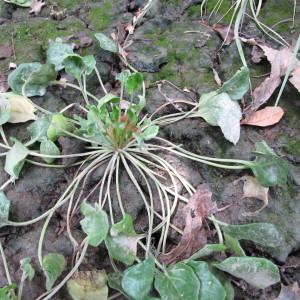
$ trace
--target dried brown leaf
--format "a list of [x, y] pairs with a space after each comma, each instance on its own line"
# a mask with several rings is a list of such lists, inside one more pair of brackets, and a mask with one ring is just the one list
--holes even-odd
[[268, 106], [261, 110], [255, 112], [248, 117], [241, 121], [241, 124], [248, 125], [258, 126], [261, 127], [265, 127], [276, 124], [277, 123], [281, 120], [284, 114], [284, 110], [280, 107], [272, 107]]
[[190, 199], [188, 203], [184, 208], [185, 218], [185, 227], [180, 242], [170, 252], [165, 254], [161, 254], [159, 258], [162, 262], [166, 264], [170, 264], [184, 259], [189, 257], [195, 252], [205, 245], [207, 241], [207, 237], [205, 229], [203, 227], [203, 220], [210, 214], [216, 211], [217, 207], [215, 203], [211, 200], [212, 195], [211, 191], [204, 187], [200, 187]]
[[45, 5], [45, 0], [32, 0], [31, 9], [29, 13], [31, 14], [38, 15], [41, 11], [42, 9]]
[[0, 45], [0, 59], [4, 59], [9, 57], [13, 54], [13, 50], [12, 46], [8, 43], [7, 43], [3, 45]]
[[300, 290], [297, 282], [294, 283], [294, 284], [287, 286], [283, 286], [281, 287], [281, 291], [279, 295], [275, 300], [300, 300]]
[[134, 33], [135, 27], [132, 23], [130, 23], [126, 26], [125, 30], [131, 35]]
[[300, 63], [299, 61], [296, 65], [296, 66], [291, 74], [291, 76], [289, 80], [300, 93]]
[[3, 74], [0, 74], [0, 93], [4, 93], [9, 90], [9, 85], [7, 83], [7, 76]]
[[86, 48], [91, 46], [93, 42], [93, 39], [90, 37], [84, 32], [79, 32], [77, 35], [79, 40], [79, 43], [78, 47], [81, 48]]
[[219, 24], [214, 24], [212, 28], [213, 28], [214, 31], [218, 33], [224, 42], [224, 45], [230, 45], [234, 38], [234, 33], [230, 26]]
[[222, 81], [219, 76], [218, 72], [213, 68], [212, 70], [214, 75], [214, 79], [216, 83], [218, 86], [222, 86]]

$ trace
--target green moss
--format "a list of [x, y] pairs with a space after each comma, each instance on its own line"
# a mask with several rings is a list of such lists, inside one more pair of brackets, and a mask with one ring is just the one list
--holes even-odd
[[191, 18], [195, 17], [199, 17], [201, 14], [201, 7], [198, 5], [194, 5], [190, 7], [189, 7], [186, 12], [188, 17], [192, 17]]
[[96, 31], [102, 31], [106, 29], [112, 22], [113, 21], [113, 17], [111, 14], [112, 5], [110, 2], [106, 2], [101, 5], [102, 6], [96, 7], [91, 9], [89, 13], [89, 17], [88, 17], [91, 22], [92, 25]]
[[[216, 12], [217, 9], [217, 15], [218, 15], [217, 19], [218, 19], [223, 16], [225, 17], [222, 20], [223, 23], [230, 23], [231, 20], [233, 15], [234, 10], [234, 6], [230, 11], [230, 9], [232, 6], [231, 0], [223, 0], [223, 1], [220, 7], [218, 5], [219, 0], [208, 0], [206, 3], [207, 8], [207, 12], [210, 13], [213, 11]], [[229, 14], [228, 12], [229, 10]]]

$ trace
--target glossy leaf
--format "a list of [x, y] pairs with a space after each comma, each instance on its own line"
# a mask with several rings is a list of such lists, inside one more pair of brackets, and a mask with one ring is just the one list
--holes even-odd
[[65, 117], [61, 113], [57, 113], [52, 116], [50, 124], [47, 130], [47, 136], [49, 140], [56, 141], [60, 136], [64, 136], [68, 134], [65, 132], [73, 132], [75, 128], [75, 127], [71, 121], [71, 120]]
[[95, 36], [99, 43], [101, 48], [105, 50], [110, 52], [117, 53], [118, 51], [118, 47], [117, 45], [112, 39], [101, 33], [96, 33]]
[[105, 270], [101, 271], [85, 272], [78, 272], [73, 278], [68, 281], [67, 285], [68, 291], [73, 300], [108, 300], [108, 288], [106, 282], [107, 278]]
[[125, 90], [130, 94], [132, 94], [141, 88], [143, 83], [143, 77], [141, 73], [134, 73], [129, 76], [128, 77], [125, 82]]
[[203, 118], [208, 123], [213, 126], [219, 126], [221, 129], [226, 139], [235, 144], [238, 142], [240, 135], [240, 121], [242, 117], [241, 109], [238, 103], [231, 100], [228, 94], [224, 93], [219, 94], [216, 92], [212, 92], [207, 94], [202, 95], [199, 102], [197, 115]]
[[23, 167], [26, 158], [29, 153], [29, 151], [23, 144], [16, 140], [15, 139], [15, 143], [13, 147], [7, 152], [6, 157], [5, 165], [4, 169], [9, 175], [15, 179], [18, 179], [20, 173]]
[[225, 241], [225, 245], [226, 245], [228, 249], [232, 250], [234, 256], [239, 256], [243, 257], [247, 255], [245, 253], [239, 242], [239, 240], [234, 237], [231, 236], [231, 235], [224, 233]]
[[[54, 142], [45, 138], [44, 138], [41, 143], [40, 146], [40, 153], [44, 155], [51, 155], [56, 156], [60, 155], [60, 151], [59, 149]], [[42, 157], [42, 158], [46, 163], [51, 164], [54, 160], [55, 162], [55, 158], [47, 157]]]
[[94, 207], [86, 202], [81, 203], [81, 212], [85, 217], [80, 223], [84, 232], [88, 235], [88, 241], [89, 245], [94, 246], [94, 247], [99, 246], [106, 237], [108, 233], [109, 227], [109, 223], [108, 218], [106, 212], [101, 209], [97, 204]]
[[9, 103], [9, 117], [8, 122], [11, 123], [19, 123], [26, 122], [30, 120], [36, 120], [37, 118], [35, 114], [34, 115], [35, 109], [35, 108], [31, 101], [27, 98], [23, 96], [13, 93], [14, 92], [11, 92], [7, 93], [1, 94], [1, 98], [5, 98]]
[[31, 282], [35, 274], [35, 270], [33, 268], [31, 264], [31, 259], [29, 258], [25, 258], [21, 260], [20, 263], [22, 271], [25, 273], [26, 278], [28, 278]]
[[235, 73], [235, 74], [231, 79], [224, 83], [220, 90], [221, 93], [227, 93], [232, 100], [240, 100], [246, 94], [250, 87], [250, 77], [249, 70], [247, 67], [243, 66], [240, 70]]
[[44, 274], [46, 277], [46, 287], [47, 291], [51, 290], [55, 282], [62, 273], [64, 270], [66, 266], [66, 261], [63, 255], [56, 253], [49, 253], [43, 258], [42, 265], [43, 270]]
[[226, 292], [220, 281], [210, 271], [208, 263], [207, 263], [203, 261], [191, 261], [187, 263], [194, 271], [195, 273], [198, 277], [200, 281], [200, 292], [199, 299], [204, 300], [212, 300], [210, 299], [219, 300], [225, 300], [226, 296]]
[[223, 227], [223, 231], [233, 237], [239, 240], [250, 240], [257, 244], [268, 247], [278, 247], [282, 245], [283, 240], [281, 235], [273, 224], [267, 223], [251, 223], [253, 224], [235, 225], [229, 225]]
[[11, 106], [9, 101], [6, 97], [1, 94], [0, 95], [0, 125], [2, 125], [8, 122], [10, 118], [10, 114]]
[[264, 142], [257, 143], [255, 153], [256, 157], [255, 161], [249, 163], [249, 167], [250, 167], [253, 173], [260, 184], [265, 187], [269, 187], [282, 184], [286, 184], [287, 180], [288, 172], [288, 166], [286, 162], [278, 156], [275, 153], [271, 148], [269, 148], [267, 144], [263, 141]]
[[263, 289], [272, 285], [280, 281], [280, 276], [279, 271], [277, 266], [270, 261], [264, 258], [250, 257], [231, 257], [226, 259], [220, 263], [214, 264], [215, 267], [236, 277], [244, 280], [253, 286], [259, 288]]
[[108, 250], [110, 257], [114, 259], [122, 262], [127, 265], [133, 264], [136, 256], [137, 248], [137, 244], [138, 238], [134, 230], [131, 215], [125, 214], [124, 218], [118, 223], [112, 225], [110, 232], [105, 241], [106, 246]]
[[200, 283], [198, 278], [191, 267], [183, 263], [177, 263], [177, 264], [167, 269], [167, 274], [165, 274], [158, 272], [155, 277], [155, 288], [159, 293], [162, 300], [198, 300], [200, 291]]
[[225, 245], [223, 244], [208, 244], [206, 245], [198, 251], [192, 255], [189, 259], [190, 260], [196, 260], [200, 258], [207, 257], [213, 254], [218, 252], [222, 252], [226, 250], [227, 249]]
[[6, 196], [3, 191], [0, 191], [0, 228], [4, 226], [8, 223], [9, 212], [10, 208], [10, 201]]
[[73, 54], [73, 46], [66, 43], [63, 43], [61, 39], [57, 38], [55, 41], [51, 41], [48, 48], [47, 53], [47, 62], [52, 64], [55, 65], [55, 70], [58, 71], [62, 70], [64, 68], [63, 63], [63, 61], [68, 55]]
[[31, 141], [37, 141], [42, 142], [43, 139], [47, 137], [47, 131], [49, 127], [50, 123], [48, 116], [42, 116], [27, 127], [27, 129], [29, 132], [31, 137]]
[[23, 63], [18, 66], [13, 72], [9, 74], [8, 79], [8, 83], [9, 85], [15, 93], [28, 97], [37, 96], [42, 96], [46, 93], [46, 89], [50, 82], [56, 79], [57, 74], [54, 68], [54, 65], [50, 64], [42, 65], [39, 63]]
[[155, 265], [153, 258], [149, 258], [129, 268], [124, 271], [122, 282], [122, 288], [128, 295], [134, 299], [142, 299], [147, 296], [151, 289], [154, 277]]

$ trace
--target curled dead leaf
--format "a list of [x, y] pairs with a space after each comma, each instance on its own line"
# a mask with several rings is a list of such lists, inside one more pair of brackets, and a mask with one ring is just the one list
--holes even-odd
[[265, 127], [273, 125], [279, 122], [282, 118], [284, 114], [284, 110], [280, 107], [272, 107], [268, 106], [263, 109], [260, 110], [255, 112], [248, 117], [241, 121], [241, 124], [246, 125], [250, 125], [262, 127]]
[[200, 186], [193, 196], [189, 200], [188, 204], [184, 207], [185, 219], [185, 227], [180, 242], [170, 252], [165, 254], [161, 254], [159, 257], [162, 262], [166, 264], [170, 264], [184, 259], [189, 257], [198, 250], [206, 244], [207, 240], [207, 235], [205, 230], [202, 225], [203, 225], [203, 220], [209, 215], [217, 210], [216, 204], [211, 200], [212, 194], [208, 188]]
[[214, 31], [218, 33], [224, 42], [224, 45], [230, 45], [234, 38], [234, 33], [230, 26], [219, 24], [214, 24], [212, 28], [213, 28]]
[[41, 11], [42, 9], [45, 5], [45, 0], [32, 0], [31, 7], [31, 9], [29, 13], [31, 14], [38, 15]]
[[243, 181], [243, 194], [242, 198], [255, 198], [260, 200], [263, 201], [263, 206], [257, 210], [253, 212], [246, 212], [245, 215], [255, 215], [265, 208], [268, 204], [268, 194], [269, 188], [264, 187], [260, 185], [256, 178], [252, 176], [244, 176], [234, 181], [234, 185], [241, 181]]

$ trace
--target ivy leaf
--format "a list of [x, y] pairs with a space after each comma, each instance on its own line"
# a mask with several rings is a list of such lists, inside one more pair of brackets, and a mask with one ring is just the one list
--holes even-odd
[[[44, 138], [41, 143], [40, 146], [40, 153], [44, 155], [51, 155], [56, 156], [60, 155], [60, 151], [59, 149], [54, 142], [45, 138]], [[42, 158], [46, 163], [51, 164], [57, 158], [46, 157], [42, 157]]]
[[246, 256], [246, 255], [238, 240], [239, 239], [237, 239], [226, 233], [224, 233], [225, 240], [225, 244], [229, 250], [230, 248], [235, 256], [239, 256], [243, 257]]
[[13, 147], [7, 152], [6, 157], [5, 165], [4, 169], [9, 175], [15, 179], [18, 179], [20, 173], [23, 167], [26, 158], [29, 153], [29, 151], [22, 143], [15, 139], [15, 143]]
[[31, 259], [29, 258], [25, 258], [20, 261], [21, 268], [27, 279], [28, 278], [31, 282], [35, 274], [35, 270], [33, 268], [31, 264]]
[[122, 275], [119, 273], [109, 273], [107, 277], [108, 281], [108, 284], [110, 288], [118, 291], [126, 297], [126, 299], [133, 300], [130, 296], [126, 294], [122, 287]]
[[134, 73], [128, 76], [125, 82], [125, 89], [129, 94], [133, 94], [136, 91], [142, 87], [143, 82], [143, 78], [142, 74], [137, 72], [138, 73]]
[[200, 281], [200, 287], [201, 285], [199, 299], [204, 300], [209, 300], [213, 299], [218, 300], [225, 300], [226, 296], [226, 292], [220, 281], [211, 272], [207, 263], [203, 261], [192, 261], [188, 262], [188, 264], [194, 271], [195, 273], [198, 277]]
[[106, 282], [107, 282], [107, 278], [105, 270], [100, 271], [86, 272], [78, 272], [73, 278], [68, 281], [67, 285], [68, 291], [71, 296], [73, 300], [93, 300], [97, 299], [102, 300], [106, 300], [108, 297], [108, 288]]
[[117, 53], [118, 51], [118, 47], [117, 45], [112, 39], [101, 33], [96, 33], [95, 36], [98, 41], [101, 48], [105, 50], [113, 53]]
[[126, 69], [127, 70], [124, 70], [120, 73], [116, 75], [116, 80], [118, 80], [123, 84], [125, 84], [128, 78], [131, 74], [130, 70]]
[[27, 129], [30, 134], [31, 138], [31, 142], [33, 142], [37, 141], [42, 142], [45, 137], [47, 137], [47, 131], [49, 127], [50, 123], [48, 116], [43, 116], [33, 122], [32, 124], [27, 127]]
[[183, 263], [178, 263], [167, 269], [166, 274], [162, 274], [161, 272], [158, 272], [155, 277], [155, 287], [158, 292], [163, 300], [198, 300], [200, 291], [200, 283], [198, 278], [191, 267]]
[[125, 270], [122, 281], [122, 288], [128, 295], [134, 299], [143, 299], [147, 296], [151, 289], [153, 280], [154, 279], [155, 263], [153, 258], [148, 258], [142, 262], [129, 268]]
[[198, 251], [192, 255], [189, 259], [190, 260], [196, 260], [200, 258], [207, 257], [215, 253], [216, 252], [222, 252], [226, 250], [228, 248], [223, 244], [208, 244], [206, 245]]
[[223, 231], [227, 234], [239, 240], [250, 240], [257, 244], [267, 247], [278, 247], [282, 245], [283, 240], [281, 235], [273, 224], [267, 223], [251, 223], [253, 224], [235, 225], [229, 225], [223, 227]]
[[63, 255], [56, 253], [49, 253], [43, 258], [42, 265], [43, 271], [46, 277], [46, 287], [47, 291], [51, 290], [55, 282], [62, 273], [64, 270], [66, 266], [66, 261]]
[[280, 276], [279, 271], [277, 266], [270, 261], [264, 258], [250, 257], [231, 257], [226, 259], [220, 263], [213, 264], [213, 266], [236, 277], [244, 280], [253, 286], [258, 288], [263, 289], [272, 285], [280, 281]]
[[10, 103], [7, 98], [5, 98], [1, 93], [0, 96], [0, 125], [2, 125], [8, 122], [10, 118], [10, 113], [11, 107]]
[[150, 140], [157, 136], [157, 135], [159, 131], [159, 126], [155, 125], [152, 125], [148, 127], [142, 132], [141, 136], [145, 141]]
[[42, 65], [39, 63], [23, 63], [18, 66], [13, 72], [9, 74], [8, 79], [8, 83], [14, 92], [21, 95], [29, 97], [36, 96], [42, 96], [46, 93], [46, 89], [50, 82], [56, 79], [57, 74], [54, 68], [54, 65], [50, 64]]
[[96, 66], [96, 61], [93, 55], [90, 55], [82, 57], [82, 59], [84, 63], [84, 70], [87, 75], [90, 75], [92, 73]]
[[5, 103], [7, 100], [9, 103], [9, 117], [8, 122], [11, 123], [19, 123], [26, 122], [30, 120], [36, 120], [37, 118], [35, 114], [34, 115], [35, 109], [35, 108], [31, 101], [25, 97], [20, 95], [18, 95], [12, 92], [8, 92], [10, 93], [2, 93], [0, 99], [5, 99]]
[[250, 87], [250, 77], [249, 70], [247, 67], [243, 66], [240, 70], [236, 72], [234, 76], [228, 81], [224, 83], [220, 90], [221, 93], [227, 93], [232, 100], [240, 100], [246, 94]]
[[0, 288], [0, 299], [3, 300], [15, 300], [17, 299], [14, 291], [17, 287], [17, 285], [15, 284], [9, 284], [11, 285], [6, 285]]
[[286, 184], [287, 180], [288, 172], [288, 166], [286, 162], [278, 156], [275, 153], [266, 143], [267, 142], [263, 141], [256, 144], [256, 149], [254, 153], [256, 157], [255, 161], [249, 163], [249, 167], [250, 167], [253, 173], [260, 184], [265, 187], [269, 187], [277, 185], [282, 185]]
[[119, 103], [120, 99], [120, 98], [110, 93], [107, 94], [99, 100], [97, 107], [99, 109], [103, 106], [111, 102], [114, 103]]
[[63, 61], [68, 55], [73, 54], [73, 46], [62, 42], [62, 39], [58, 38], [54, 41], [50, 41], [49, 47], [47, 51], [47, 63], [51, 63], [51, 64], [55, 65], [55, 70], [58, 71], [62, 70], [64, 68], [63, 63]]
[[75, 127], [69, 118], [64, 117], [62, 113], [57, 113], [52, 116], [50, 124], [47, 130], [47, 136], [49, 140], [55, 141], [61, 136], [63, 136], [68, 135], [64, 132], [73, 132], [75, 128]]
[[133, 222], [131, 216], [127, 214], [125, 214], [124, 218], [118, 223], [112, 225], [110, 232], [110, 235], [106, 236], [105, 243], [109, 253], [110, 257], [114, 259], [122, 262], [127, 265], [133, 264], [136, 256], [138, 236], [136, 234], [133, 226]]
[[9, 213], [10, 207], [10, 200], [8, 199], [7, 198], [3, 191], [0, 191], [0, 228], [6, 226], [6, 225], [8, 222]]
[[139, 103], [137, 104], [131, 105], [131, 107], [130, 107], [135, 113], [139, 113], [146, 105], [146, 98], [143, 96], [139, 95], [138, 98], [139, 96]]
[[108, 218], [106, 212], [101, 209], [96, 203], [95, 207], [94, 207], [84, 201], [81, 205], [81, 212], [85, 217], [80, 223], [84, 232], [88, 235], [88, 241], [89, 245], [96, 247], [100, 245], [102, 241], [106, 238], [109, 228], [109, 223]]
[[203, 118], [209, 124], [213, 126], [219, 126], [221, 129], [226, 139], [235, 144], [238, 142], [240, 135], [240, 121], [242, 117], [241, 109], [238, 103], [231, 100], [228, 94], [224, 93], [219, 94], [216, 92], [213, 92], [202, 95], [199, 102], [197, 115]]

